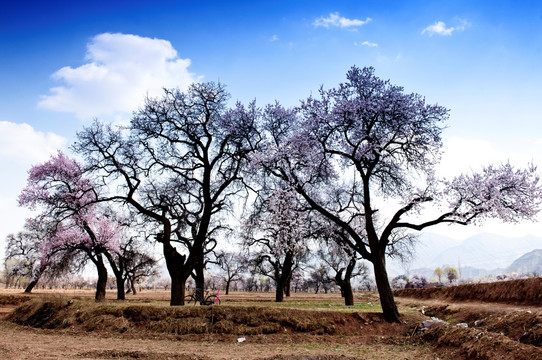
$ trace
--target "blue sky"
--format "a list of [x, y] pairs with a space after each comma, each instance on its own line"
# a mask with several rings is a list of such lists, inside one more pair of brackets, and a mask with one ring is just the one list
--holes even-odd
[[[451, 109], [451, 116], [445, 135], [445, 151], [441, 172], [446, 176], [478, 168], [484, 163], [510, 161], [522, 167], [531, 161], [542, 165], [542, 4], [538, 1], [428, 1], [276, 1], [272, 2], [174, 1], [50, 1], [2, 2], [0, 15], [0, 165], [3, 169], [0, 186], [0, 246], [7, 234], [20, 230], [27, 213], [17, 208], [15, 198], [24, 185], [28, 168], [33, 164], [44, 161], [58, 148], [65, 148], [73, 142], [75, 133], [95, 117], [107, 121], [125, 122], [145, 94], [157, 94], [162, 86], [183, 88], [191, 81], [220, 81], [226, 84], [234, 99], [247, 102], [255, 98], [260, 106], [276, 99], [287, 105], [295, 105], [320, 87], [333, 87], [342, 81], [351, 65], [375, 67], [377, 75]], [[542, 236], [542, 226], [535, 224], [504, 226], [490, 222], [486, 228], [439, 230], [460, 237], [473, 232], [488, 231], [513, 234], [532, 233]]]

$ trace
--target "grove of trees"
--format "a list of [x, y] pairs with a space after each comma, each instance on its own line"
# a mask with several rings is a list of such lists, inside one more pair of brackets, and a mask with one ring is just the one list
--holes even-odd
[[[299, 107], [285, 108], [277, 102], [258, 108], [255, 103], [229, 105], [229, 95], [222, 85], [213, 83], [195, 83], [185, 92], [167, 88], [161, 98], [149, 98], [133, 115], [129, 126], [117, 127], [97, 121], [77, 134], [78, 139], [72, 149], [83, 159], [81, 165], [61, 153], [46, 163], [31, 168], [27, 186], [20, 197], [21, 205], [44, 210], [36, 221], [47, 225], [50, 230], [39, 243], [41, 254], [78, 254], [95, 265], [98, 277], [96, 300], [103, 299], [107, 274], [104, 263], [108, 260], [121, 287], [136, 266], [131, 261], [145, 263], [144, 252], [136, 256], [140, 247], [130, 243], [133, 234], [127, 231], [123, 214], [136, 221], [129, 228], [141, 228], [145, 240], [160, 244], [171, 281], [171, 305], [184, 305], [186, 281], [192, 276], [198, 292], [204, 291], [206, 265], [217, 247], [225, 247], [227, 237], [236, 236], [253, 257], [252, 265], [275, 281], [277, 302], [287, 295], [296, 271], [309, 251], [309, 242], [319, 247], [323, 266], [334, 271], [333, 281], [341, 288], [347, 304], [354, 304], [350, 279], [367, 273], [361, 260], [371, 263], [385, 319], [397, 323], [399, 318], [385, 264], [388, 256], [408, 257], [408, 250], [417, 232], [438, 224], [476, 224], [490, 217], [509, 222], [533, 219], [539, 210], [542, 192], [535, 166], [517, 170], [512, 164], [489, 165], [478, 173], [460, 174], [452, 179], [440, 179], [435, 171], [442, 150], [442, 133], [450, 111], [442, 106], [427, 104], [421, 95], [405, 93], [403, 88], [376, 77], [373, 68], [352, 67], [347, 73], [345, 82], [301, 101]], [[223, 252], [216, 260], [228, 273], [229, 282], [237, 276], [227, 264], [241, 262]], [[244, 219], [239, 223], [234, 222], [239, 215]]]

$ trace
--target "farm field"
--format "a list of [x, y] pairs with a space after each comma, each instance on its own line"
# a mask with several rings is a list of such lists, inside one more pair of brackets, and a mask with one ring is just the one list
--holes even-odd
[[[28, 297], [19, 290], [1, 290], [0, 295], [0, 358], [7, 359], [286, 359], [529, 359], [542, 358], [542, 311], [539, 304], [522, 305], [503, 302], [453, 301], [432, 292], [431, 297], [397, 297], [403, 324], [388, 324], [380, 318], [377, 293], [368, 292], [356, 293], [356, 306], [344, 307], [339, 294], [294, 294], [282, 304], [273, 303], [274, 293], [235, 293], [221, 297], [221, 306], [200, 306], [170, 307], [167, 300], [169, 295], [168, 291], [144, 291], [120, 303], [109, 297], [105, 303], [95, 304], [92, 291], [37, 291]], [[436, 317], [445, 321], [449, 325], [432, 327], [420, 333], [422, 321]], [[520, 283], [510, 282], [508, 286], [512, 292]], [[531, 286], [540, 286], [541, 280], [537, 278]], [[455, 325], [466, 322], [467, 327]]]

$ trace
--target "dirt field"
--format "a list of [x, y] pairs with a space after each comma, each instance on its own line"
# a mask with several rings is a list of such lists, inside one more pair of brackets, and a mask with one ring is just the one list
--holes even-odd
[[[539, 306], [524, 306], [501, 303], [451, 302], [434, 296], [430, 299], [397, 297], [403, 324], [389, 324], [381, 319], [376, 293], [356, 293], [356, 306], [344, 307], [338, 294], [295, 294], [281, 305], [273, 303], [273, 294], [251, 294], [239, 293], [222, 297], [222, 304], [214, 307], [190, 306], [172, 308], [167, 305], [168, 293], [161, 291], [143, 292], [122, 303], [111, 299], [101, 304], [94, 304], [91, 291], [65, 292], [38, 291], [30, 296], [22, 296], [20, 291], [3, 291], [0, 297], [0, 359], [285, 359], [434, 359], [542, 359], [542, 312]], [[443, 319], [446, 324], [421, 331], [421, 323], [432, 317]], [[455, 325], [464, 322], [467, 327]]]

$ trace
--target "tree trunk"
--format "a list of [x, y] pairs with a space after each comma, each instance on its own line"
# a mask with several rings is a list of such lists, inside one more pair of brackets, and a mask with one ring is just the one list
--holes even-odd
[[373, 262], [373, 265], [376, 283], [380, 298], [380, 302], [385, 320], [391, 323], [394, 322], [400, 322], [398, 309], [394, 300], [393, 294], [388, 278], [385, 262], [384, 255], [380, 256], [376, 256]]
[[225, 294], [226, 295], [230, 294], [229, 293], [229, 291], [231, 280], [231, 279], [230, 279], [226, 281]]
[[108, 251], [104, 251], [104, 254], [107, 259], [114, 274], [116, 280], [117, 294], [117, 300], [125, 300], [125, 284], [124, 271], [125, 269], [124, 260], [121, 256], [117, 254], [117, 263], [115, 260], [115, 256]]
[[286, 297], [290, 297], [291, 293], [291, 274], [290, 276], [286, 282], [284, 286], [284, 294]]
[[276, 288], [276, 294], [275, 301], [278, 302], [283, 302], [284, 298], [284, 284], [282, 280], [282, 277], [279, 277], [277, 281]]
[[171, 278], [171, 295], [170, 306], [183, 306], [185, 303], [185, 289], [186, 279], [180, 276], [176, 277], [172, 275]]
[[27, 293], [31, 293], [31, 292], [38, 282], [40, 278], [41, 277], [35, 277], [26, 287], [24, 292]]
[[354, 304], [353, 292], [351, 284], [349, 276], [348, 278], [349, 273], [348, 271], [344, 274], [345, 278], [344, 279], [342, 278], [343, 270], [342, 268], [336, 275], [335, 277], [335, 281], [340, 288], [341, 294], [341, 295], [344, 299], [345, 303], [346, 306], [350, 306], [354, 305]]
[[335, 276], [335, 283], [339, 286], [341, 293], [341, 297], [344, 298], [345, 298], [345, 288], [344, 281], [342, 277], [342, 276], [344, 269], [342, 268], [338, 270]]
[[100, 302], [105, 300], [106, 293], [107, 279], [107, 269], [104, 264], [102, 256], [97, 254], [97, 260], [95, 264], [97, 268], [98, 276], [96, 287], [95, 301]]
[[125, 281], [122, 275], [118, 276], [120, 275], [115, 274], [116, 278], [117, 294], [117, 300], [125, 300]]
[[197, 301], [204, 301], [205, 282], [203, 264], [199, 262], [198, 262], [195, 269], [194, 269], [196, 276], [195, 278], [196, 296]]
[[168, 240], [164, 238], [163, 243], [163, 250], [167, 268], [171, 279], [171, 293], [170, 306], [180, 306], [184, 305], [185, 291], [185, 285], [191, 271], [191, 269], [187, 269], [185, 265], [186, 256], [179, 254], [176, 249], [172, 246]]
[[343, 285], [341, 288], [341, 292], [344, 293], [344, 298], [346, 307], [347, 306], [353, 306], [354, 304], [354, 299], [353, 292], [351, 284], [350, 279], [346, 279], [343, 283]]
[[136, 295], [136, 288], [134, 282], [134, 280], [132, 279], [129, 280], [130, 285], [130, 289], [131, 289], [133, 295]]
[[[282, 273], [280, 273], [280, 268], [277, 263], [275, 268], [276, 288], [276, 302], [282, 302], [284, 299], [285, 289], [288, 285], [289, 288], [289, 280], [291, 276], [293, 264], [293, 255], [287, 252], [282, 266]], [[288, 292], [289, 295], [289, 289]]]

